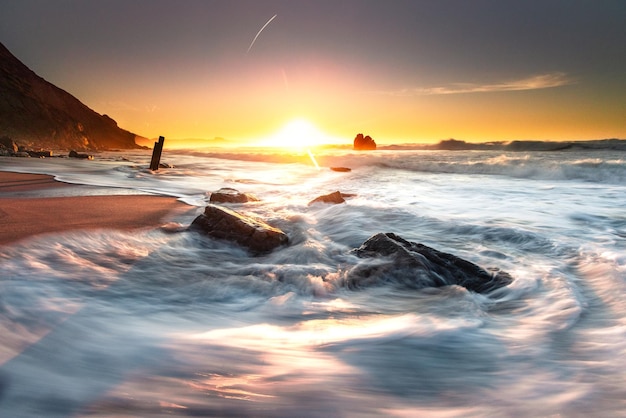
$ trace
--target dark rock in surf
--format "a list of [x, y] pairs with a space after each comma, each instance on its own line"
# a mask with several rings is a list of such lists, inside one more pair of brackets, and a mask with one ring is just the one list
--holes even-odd
[[360, 132], [355, 138], [353, 144], [353, 150], [376, 150], [376, 143], [369, 135], [365, 136]]
[[73, 150], [71, 150], [68, 154], [69, 157], [71, 158], [84, 159], [93, 160], [95, 156], [87, 154], [83, 153], [78, 153], [77, 151]]
[[344, 196], [341, 192], [338, 191], [325, 195], [320, 196], [309, 202], [308, 205], [311, 205], [316, 203], [335, 204], [340, 204], [345, 202]]
[[345, 167], [331, 167], [329, 168], [333, 171], [340, 172], [350, 172], [351, 170], [351, 168]]
[[357, 249], [352, 252], [362, 258], [375, 260], [355, 266], [347, 275], [347, 287], [356, 288], [386, 282], [399, 284], [411, 288], [439, 287], [451, 285], [458, 285], [476, 293], [485, 293], [510, 284], [513, 279], [509, 274], [501, 271], [489, 272], [474, 264], [450, 254], [442, 252], [418, 243], [410, 242], [392, 233], [379, 233], [369, 238]]
[[53, 153], [52, 151], [46, 150], [38, 151], [31, 150], [27, 151], [30, 156], [34, 158], [47, 158], [52, 157]]
[[287, 235], [279, 229], [275, 228], [260, 220], [239, 213], [226, 208], [214, 205], [209, 205], [205, 208], [205, 212], [194, 220], [190, 226], [190, 230], [201, 232], [214, 238], [226, 240], [234, 242], [249, 249], [253, 254], [261, 254], [269, 252], [278, 247], [287, 244], [289, 240]]
[[257, 197], [251, 194], [239, 192], [238, 190], [230, 188], [222, 188], [217, 191], [210, 194], [210, 202], [217, 203], [244, 203], [248, 202], [259, 201]]

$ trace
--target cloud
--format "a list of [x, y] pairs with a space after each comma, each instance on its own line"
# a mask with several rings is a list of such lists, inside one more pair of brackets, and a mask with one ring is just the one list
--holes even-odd
[[374, 93], [385, 95], [406, 97], [411, 96], [434, 95], [466, 94], [471, 93], [484, 93], [510, 91], [515, 91], [534, 90], [558, 87], [573, 84], [577, 81], [562, 72], [555, 72], [553, 73], [541, 74], [521, 79], [491, 84], [455, 83], [446, 86], [404, 89], [393, 91], [379, 91]]

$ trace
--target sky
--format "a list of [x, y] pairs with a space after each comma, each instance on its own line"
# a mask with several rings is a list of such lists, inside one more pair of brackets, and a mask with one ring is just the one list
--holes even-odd
[[[521, 140], [579, 140], [626, 137], [626, 1], [622, 0], [392, 0], [219, 0], [19, 0], [0, 0], [0, 40], [14, 55], [42, 77], [69, 92], [96, 111], [114, 117], [119, 126], [149, 138], [225, 138], [231, 141], [253, 141], [305, 125], [335, 140], [350, 143], [359, 131], [374, 138], [377, 143], [436, 142], [449, 137], [470, 142]], [[301, 125], [287, 125], [298, 118]]]

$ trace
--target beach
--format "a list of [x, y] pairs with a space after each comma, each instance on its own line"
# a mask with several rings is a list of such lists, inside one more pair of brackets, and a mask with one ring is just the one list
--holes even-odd
[[178, 211], [183, 211], [190, 208], [173, 197], [142, 195], [118, 195], [37, 197], [39, 192], [52, 189], [76, 189], [86, 187], [55, 181], [53, 177], [48, 175], [19, 173], [0, 171], [0, 245], [14, 243], [32, 236], [73, 230], [96, 229], [107, 229], [127, 230], [157, 227], [170, 215]]

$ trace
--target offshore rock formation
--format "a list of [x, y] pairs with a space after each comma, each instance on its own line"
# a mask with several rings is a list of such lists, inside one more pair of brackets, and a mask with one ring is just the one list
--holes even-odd
[[216, 205], [208, 205], [205, 209], [204, 214], [200, 215], [194, 220], [190, 226], [190, 230], [201, 232], [214, 238], [226, 240], [234, 242], [249, 249], [252, 253], [258, 255], [269, 252], [282, 245], [287, 244], [289, 240], [287, 235], [279, 229], [273, 227], [262, 221]]
[[72, 95], [48, 82], [37, 75], [14, 56], [0, 42], [0, 137], [5, 137], [28, 149], [54, 149], [95, 150], [140, 148], [135, 142], [136, 135], [118, 127], [116, 122], [107, 115], [100, 115], [82, 103]]
[[354, 140], [353, 147], [354, 150], [376, 150], [376, 143], [369, 135], [364, 137], [362, 133], [358, 133]]
[[392, 283], [411, 288], [419, 289], [429, 287], [439, 287], [451, 285], [458, 285], [476, 293], [486, 293], [507, 285], [511, 283], [513, 279], [509, 274], [501, 271], [489, 272], [470, 262], [447, 253], [441, 252], [421, 244], [408, 241], [392, 233], [380, 233], [371, 237], [357, 249], [353, 250], [354, 254], [362, 258], [370, 258], [375, 260], [355, 266], [347, 275], [347, 287], [356, 288], [384, 283]]

